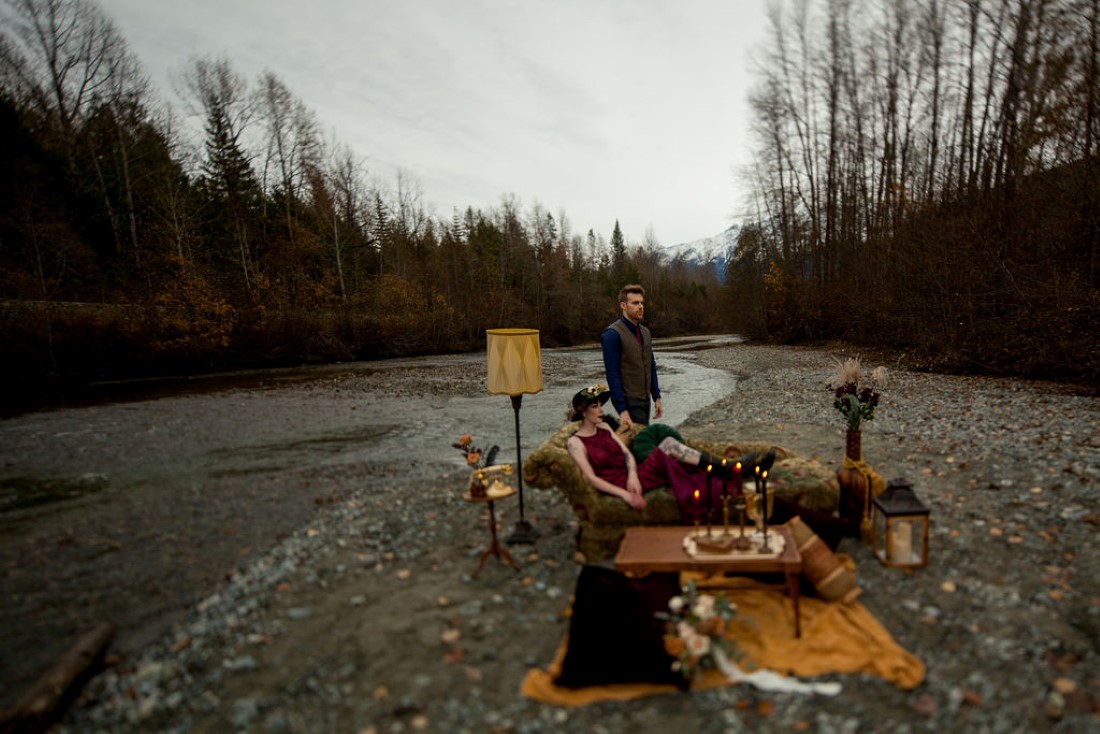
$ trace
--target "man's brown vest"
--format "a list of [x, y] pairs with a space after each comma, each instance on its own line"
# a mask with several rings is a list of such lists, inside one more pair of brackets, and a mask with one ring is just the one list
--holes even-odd
[[639, 345], [637, 337], [631, 332], [621, 318], [609, 326], [618, 332], [622, 344], [620, 370], [624, 395], [629, 398], [642, 399], [649, 399], [651, 392], [652, 343], [649, 329], [639, 323], [638, 328], [642, 334], [643, 344]]

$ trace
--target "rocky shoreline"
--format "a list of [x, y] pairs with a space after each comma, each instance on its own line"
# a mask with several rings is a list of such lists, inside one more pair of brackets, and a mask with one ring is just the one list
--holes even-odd
[[[930, 566], [914, 573], [883, 568], [859, 542], [846, 540], [840, 550], [855, 558], [863, 603], [903, 646], [925, 661], [926, 681], [914, 691], [901, 691], [871, 676], [828, 676], [845, 687], [836, 698], [764, 693], [743, 686], [566, 710], [523, 699], [518, 690], [527, 668], [547, 665], [569, 624], [565, 614], [578, 571], [572, 558], [573, 514], [555, 491], [527, 490], [527, 513], [542, 533], [536, 545], [511, 548], [523, 570], [517, 573], [491, 557], [478, 578], [469, 577], [489, 539], [483, 507], [465, 503], [458, 456], [424, 461], [400, 457], [308, 471], [319, 500], [304, 525], [265, 550], [254, 551], [162, 636], [113, 651], [111, 667], [92, 681], [59, 726], [59, 731], [449, 732], [866, 731], [1100, 732], [1100, 561], [1097, 556], [1097, 484], [1100, 479], [1100, 401], [1048, 383], [894, 371], [876, 419], [864, 431], [863, 454], [885, 477], [906, 476], [933, 513]], [[687, 418], [680, 430], [768, 440], [836, 466], [843, 455], [843, 430], [825, 387], [833, 356], [822, 350], [742, 345], [698, 352], [700, 362], [738, 375], [737, 391]], [[425, 389], [422, 385], [374, 384], [367, 378], [317, 389], [361, 392], [373, 406]], [[459, 366], [446, 374], [450, 394], [480, 396], [483, 388]], [[504, 502], [499, 517], [505, 534], [516, 519], [515, 505]]]

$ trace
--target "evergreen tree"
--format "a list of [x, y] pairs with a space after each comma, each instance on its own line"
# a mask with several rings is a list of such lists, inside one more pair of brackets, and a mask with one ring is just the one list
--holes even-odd
[[626, 269], [626, 251], [624, 238], [621, 230], [619, 221], [616, 218], [610, 242], [612, 262], [611, 267], [611, 277], [613, 284], [617, 283], [616, 290], [625, 285]]

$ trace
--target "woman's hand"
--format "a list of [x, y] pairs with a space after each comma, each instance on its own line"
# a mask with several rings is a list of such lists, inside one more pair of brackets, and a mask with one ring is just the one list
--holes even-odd
[[626, 494], [624, 498], [631, 507], [640, 511], [647, 507], [647, 503], [643, 496], [643, 490], [636, 471], [632, 464], [629, 469], [626, 490]]
[[596, 474], [588, 458], [586, 449], [580, 439], [574, 435], [569, 438], [566, 443], [566, 448], [587, 481], [597, 490], [620, 498], [633, 508], [642, 511], [648, 506], [642, 495], [642, 488], [631, 456], [627, 457], [628, 473], [627, 488], [619, 487], [600, 477]]
[[624, 491], [623, 498], [630, 507], [639, 511], [645, 510], [648, 504], [640, 492], [635, 493], [630, 491]]

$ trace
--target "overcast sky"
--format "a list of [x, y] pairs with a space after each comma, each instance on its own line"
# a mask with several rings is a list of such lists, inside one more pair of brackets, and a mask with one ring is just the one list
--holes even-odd
[[181, 109], [171, 83], [195, 56], [224, 56], [249, 80], [270, 69], [316, 114], [323, 131], [363, 158], [370, 174], [392, 188], [400, 169], [420, 185], [425, 204], [446, 220], [454, 209], [497, 207], [505, 193], [517, 196], [525, 213], [536, 202], [555, 215], [564, 210], [575, 233], [592, 229], [608, 238], [617, 218], [628, 242], [641, 243], [649, 226], [662, 245], [673, 245], [717, 234], [738, 220], [748, 197], [737, 171], [751, 161], [747, 96], [752, 83], [750, 53], [766, 36], [765, 0], [100, 0], [166, 99]]

